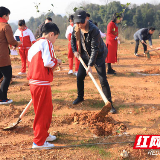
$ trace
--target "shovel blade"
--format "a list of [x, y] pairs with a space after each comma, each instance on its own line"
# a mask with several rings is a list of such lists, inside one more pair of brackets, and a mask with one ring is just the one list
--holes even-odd
[[98, 112], [94, 115], [95, 120], [96, 119], [100, 118], [104, 118], [108, 113], [111, 109], [111, 104], [112, 103], [108, 102], [104, 105], [106, 106], [102, 106], [104, 107]]
[[11, 130], [15, 128], [16, 128], [16, 126], [20, 123], [21, 119], [20, 118], [16, 121], [18, 122], [13, 123], [6, 127], [2, 129], [6, 131], [8, 130]]

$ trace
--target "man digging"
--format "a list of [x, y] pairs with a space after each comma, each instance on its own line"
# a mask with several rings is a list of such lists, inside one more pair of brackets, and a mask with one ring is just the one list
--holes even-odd
[[[105, 60], [107, 53], [107, 49], [100, 35], [99, 29], [91, 22], [86, 19], [86, 12], [83, 10], [77, 10], [75, 13], [74, 18], [74, 22], [76, 25], [74, 26], [72, 35], [71, 40], [72, 50], [75, 56], [75, 57], [79, 58], [80, 55], [84, 62], [87, 66], [87, 70], [85, 70], [85, 69], [81, 63], [80, 63], [78, 72], [77, 77], [77, 81], [78, 97], [74, 100], [73, 105], [75, 105], [83, 101], [84, 99], [84, 82], [85, 76], [89, 73], [87, 72], [92, 72], [91, 66], [95, 66], [96, 69], [98, 74], [102, 89], [103, 92], [110, 103], [112, 104], [111, 95], [110, 88], [107, 80], [106, 73]], [[81, 40], [79, 41], [81, 41], [79, 47], [78, 45], [79, 51], [78, 53], [77, 51], [76, 41], [77, 41]], [[117, 113], [113, 105], [110, 111], [112, 113]]]

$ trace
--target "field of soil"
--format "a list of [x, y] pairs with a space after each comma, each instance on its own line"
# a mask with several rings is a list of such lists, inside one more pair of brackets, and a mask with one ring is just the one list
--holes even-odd
[[[60, 71], [56, 70], [54, 73], [54, 79], [51, 85], [52, 90], [53, 110], [52, 122], [49, 130], [50, 134], [53, 134], [57, 136], [57, 140], [54, 141], [55, 148], [48, 150], [35, 150], [31, 149], [33, 141], [33, 131], [34, 111], [32, 106], [15, 129], [8, 131], [3, 131], [3, 128], [17, 121], [19, 116], [31, 98], [28, 82], [25, 76], [19, 76], [18, 73], [21, 67], [21, 61], [19, 56], [11, 56], [13, 73], [13, 81], [8, 90], [8, 97], [13, 100], [13, 103], [9, 105], [0, 105], [0, 159], [32, 160], [46, 160], [55, 159], [59, 160], [63, 159], [72, 160], [117, 160], [124, 159], [120, 156], [124, 149], [128, 154], [127, 160], [160, 159], [160, 155], [154, 156], [147, 153], [152, 150], [138, 149], [133, 149], [133, 145], [135, 140], [136, 135], [159, 135], [160, 129], [160, 58], [156, 52], [150, 52], [151, 59], [147, 59], [147, 56], [144, 55], [142, 45], [139, 46], [139, 55], [137, 58], [134, 54], [134, 45], [133, 41], [127, 41], [119, 45], [118, 52], [118, 62], [112, 65], [117, 72], [117, 75], [106, 75], [111, 89], [113, 104], [117, 111], [117, 114], [113, 114], [109, 113], [103, 120], [98, 119], [94, 121], [91, 117], [97, 112], [101, 110], [104, 105], [104, 103], [100, 95], [89, 76], [86, 76], [85, 83], [85, 101], [75, 106], [71, 104], [77, 96], [76, 76], [72, 75], [68, 75], [69, 67], [68, 68], [67, 47], [68, 43], [67, 40], [57, 40], [54, 48], [57, 57], [63, 61]], [[157, 40], [153, 40], [153, 47], [160, 47], [160, 39]], [[100, 85], [96, 71], [93, 67], [93, 75], [99, 85]]]

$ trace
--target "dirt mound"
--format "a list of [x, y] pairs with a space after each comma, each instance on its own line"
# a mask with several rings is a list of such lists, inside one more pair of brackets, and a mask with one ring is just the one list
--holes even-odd
[[98, 136], [103, 136], [116, 135], [121, 134], [121, 133], [126, 131], [127, 128], [126, 127], [123, 123], [116, 121], [111, 117], [109, 116], [107, 116], [103, 118], [99, 117], [98, 119], [94, 118], [95, 112], [83, 112], [79, 114], [76, 111], [75, 113], [70, 115], [71, 116], [67, 116], [62, 119], [61, 123], [71, 124], [71, 123], [83, 125], [87, 125], [91, 131], [93, 133]]
[[150, 74], [160, 74], [160, 68], [159, 67], [155, 67], [153, 68], [147, 69], [141, 72], [141, 73]]

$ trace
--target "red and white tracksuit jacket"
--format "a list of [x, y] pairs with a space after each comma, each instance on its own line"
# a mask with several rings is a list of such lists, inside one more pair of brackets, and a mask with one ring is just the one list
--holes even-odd
[[[74, 54], [71, 47], [71, 37], [73, 30], [73, 23], [71, 23], [67, 28], [65, 35], [65, 37], [69, 40], [68, 45], [68, 54], [69, 66], [69, 70], [72, 70], [73, 68], [73, 60]], [[77, 72], [79, 68], [79, 63], [80, 63], [78, 59], [75, 57], [75, 71]]]
[[44, 38], [39, 38], [32, 46], [29, 50], [28, 53], [28, 60], [29, 66], [28, 71], [27, 78], [29, 81], [33, 104], [34, 105], [35, 117], [33, 127], [34, 133], [34, 137], [33, 142], [39, 146], [43, 145], [45, 141], [49, 134], [48, 131], [49, 128], [51, 123], [53, 107], [52, 102], [52, 97], [50, 83], [53, 79], [53, 73], [52, 69], [57, 65], [57, 59], [54, 58], [54, 51], [52, 43], [48, 40]]
[[18, 29], [16, 31], [14, 35], [14, 37], [17, 36], [19, 36], [20, 40], [23, 43], [17, 48], [19, 48], [19, 52], [21, 59], [22, 66], [21, 67], [21, 72], [26, 72], [26, 65], [28, 53], [28, 50], [31, 46], [33, 44], [37, 41], [36, 40], [31, 30], [26, 27], [25, 28], [24, 30]]

